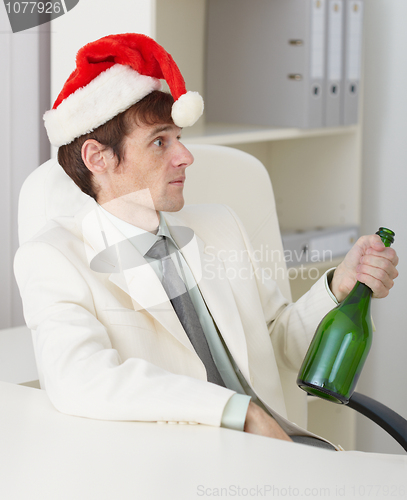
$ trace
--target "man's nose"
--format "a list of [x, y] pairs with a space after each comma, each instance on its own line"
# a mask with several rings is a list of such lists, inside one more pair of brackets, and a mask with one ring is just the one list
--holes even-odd
[[187, 167], [191, 165], [193, 163], [194, 159], [192, 153], [188, 150], [186, 146], [179, 142], [177, 146], [177, 151], [174, 159], [175, 161], [176, 166], [183, 166]]

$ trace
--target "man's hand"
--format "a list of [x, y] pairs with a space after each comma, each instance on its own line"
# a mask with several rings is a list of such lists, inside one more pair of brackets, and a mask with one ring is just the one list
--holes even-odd
[[283, 440], [292, 441], [285, 432], [273, 418], [267, 414], [264, 410], [251, 401], [249, 404], [244, 427], [244, 431], [250, 433]]
[[339, 302], [343, 301], [352, 289], [357, 281], [364, 283], [373, 291], [373, 297], [378, 298], [382, 298], [387, 296], [394, 283], [393, 281], [398, 275], [396, 268], [399, 260], [394, 249], [385, 246], [378, 235], [372, 235], [368, 236], [362, 236], [355, 244], [347, 254], [342, 262], [335, 271], [330, 286], [332, 292]]

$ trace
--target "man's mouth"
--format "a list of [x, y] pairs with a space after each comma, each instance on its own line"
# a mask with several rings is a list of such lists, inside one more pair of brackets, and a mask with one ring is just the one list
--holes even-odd
[[185, 181], [185, 177], [182, 177], [175, 179], [168, 184], [171, 184], [181, 186], [183, 186]]

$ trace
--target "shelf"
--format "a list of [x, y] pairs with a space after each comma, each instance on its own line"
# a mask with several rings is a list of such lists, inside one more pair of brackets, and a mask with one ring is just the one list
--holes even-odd
[[294, 267], [288, 268], [288, 275], [290, 282], [291, 293], [293, 302], [297, 300], [305, 294], [311, 287], [326, 271], [339, 265], [343, 259], [344, 256], [335, 258], [331, 261], [309, 263]]
[[290, 267], [287, 266], [287, 270], [291, 279], [298, 274], [299, 271], [303, 269], [307, 271], [313, 268], [317, 269], [322, 272], [322, 273], [331, 268], [336, 267], [342, 262], [346, 254], [334, 257], [329, 261], [318, 261], [314, 262], [308, 261], [301, 263], [295, 265]]
[[245, 143], [252, 143], [270, 141], [275, 141], [289, 139], [317, 137], [353, 133], [358, 130], [358, 125], [342, 127], [335, 127], [311, 129], [283, 128], [284, 129], [244, 125], [226, 124], [202, 124], [198, 123], [192, 127], [184, 129], [182, 135], [184, 144], [206, 144], [229, 145]]

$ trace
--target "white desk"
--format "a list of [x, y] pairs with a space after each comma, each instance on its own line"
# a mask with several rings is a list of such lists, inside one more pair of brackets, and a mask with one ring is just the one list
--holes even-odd
[[218, 428], [198, 425], [175, 425], [147, 423], [98, 421], [59, 414], [51, 405], [44, 391], [0, 382], [0, 500], [189, 500], [197, 498], [322, 498], [407, 498], [407, 456], [367, 454], [356, 452], [334, 452]]

